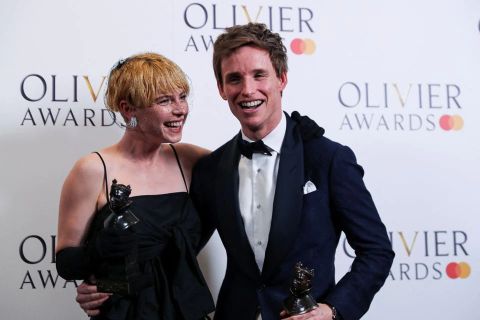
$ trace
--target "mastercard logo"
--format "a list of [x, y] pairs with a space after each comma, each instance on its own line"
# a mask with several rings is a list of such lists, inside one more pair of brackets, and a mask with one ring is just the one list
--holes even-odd
[[452, 279], [457, 279], [459, 278], [464, 279], [469, 277], [471, 272], [471, 269], [468, 263], [464, 262], [456, 263], [457, 262], [452, 262], [447, 265], [446, 270], [447, 276]]
[[310, 55], [314, 53], [316, 49], [316, 45], [314, 41], [310, 39], [304, 39], [296, 38], [291, 41], [290, 46], [292, 52], [298, 55], [305, 54]]
[[440, 126], [443, 130], [448, 131], [452, 130], [457, 131], [462, 129], [464, 125], [464, 121], [462, 117], [458, 115], [443, 115], [442, 117], [441, 115], [439, 122]]

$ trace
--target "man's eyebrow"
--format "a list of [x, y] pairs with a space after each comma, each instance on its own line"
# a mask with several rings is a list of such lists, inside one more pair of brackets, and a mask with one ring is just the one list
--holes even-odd
[[257, 68], [259, 69], [255, 69], [251, 72], [256, 73], [266, 73], [268, 72], [267, 69]]
[[[251, 70], [250, 74], [263, 73], [268, 73], [267, 69], [259, 68]], [[241, 74], [240, 72], [234, 71], [232, 72], [228, 73], [225, 75], [225, 79], [226, 78], [234, 76], [240, 76]]]
[[227, 73], [225, 76], [225, 78], [237, 77], [240, 76], [240, 72], [229, 72], [231, 73]]

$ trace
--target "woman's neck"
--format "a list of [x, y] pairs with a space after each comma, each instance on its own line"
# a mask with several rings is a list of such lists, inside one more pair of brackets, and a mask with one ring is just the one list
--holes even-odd
[[118, 152], [129, 158], [134, 158], [137, 160], [153, 160], [161, 155], [162, 145], [167, 142], [161, 141], [154, 141], [151, 139], [149, 139], [142, 135], [137, 134], [139, 133], [126, 131], [124, 135], [121, 139], [117, 144], [117, 148]]

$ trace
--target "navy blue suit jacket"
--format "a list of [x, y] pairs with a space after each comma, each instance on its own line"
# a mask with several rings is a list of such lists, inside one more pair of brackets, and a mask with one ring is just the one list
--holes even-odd
[[[222, 320], [254, 320], [257, 312], [261, 312], [263, 320], [279, 319], [283, 301], [288, 295], [294, 266], [299, 260], [307, 267], [316, 269], [311, 294], [319, 301], [334, 305], [344, 320], [359, 319], [368, 309], [373, 297], [383, 284], [389, 272], [394, 255], [384, 226], [380, 219], [371, 197], [362, 180], [364, 170], [357, 164], [353, 151], [322, 136], [306, 141], [302, 139], [297, 123], [287, 116], [287, 129], [280, 153], [280, 160], [271, 226], [263, 270], [259, 271], [245, 232], [238, 204], [238, 164], [240, 156], [236, 140], [242, 138], [239, 134], [208, 156], [200, 160], [194, 170], [191, 193], [202, 220], [206, 242], [216, 228], [227, 252], [227, 269], [218, 297], [215, 318]], [[356, 254], [351, 269], [339, 282], [335, 283], [334, 257], [339, 238], [342, 230]], [[310, 179], [318, 190], [307, 194], [303, 194], [303, 187]]]

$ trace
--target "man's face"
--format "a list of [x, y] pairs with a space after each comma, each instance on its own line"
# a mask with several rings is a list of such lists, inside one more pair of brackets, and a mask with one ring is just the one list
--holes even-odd
[[256, 140], [261, 139], [271, 132], [278, 124], [282, 118], [281, 99], [281, 92], [285, 87], [288, 79], [285, 72], [278, 78], [267, 51], [255, 47], [245, 46], [238, 49], [228, 57], [223, 59], [221, 63], [222, 77], [222, 83], [217, 83], [220, 94], [224, 100], [227, 100], [231, 111], [240, 122], [244, 133], [250, 138]]

